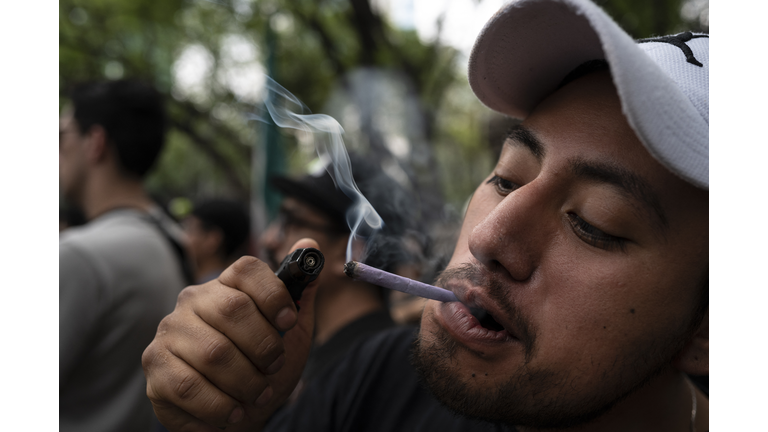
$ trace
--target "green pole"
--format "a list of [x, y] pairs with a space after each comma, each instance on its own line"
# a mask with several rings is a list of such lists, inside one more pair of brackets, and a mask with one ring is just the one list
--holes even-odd
[[[256, 141], [252, 153], [251, 167], [252, 171], [251, 208], [252, 253], [258, 257], [265, 258], [263, 247], [259, 242], [259, 237], [266, 229], [269, 223], [275, 218], [280, 202], [280, 197], [274, 189], [269, 186], [269, 179], [272, 175], [284, 173], [286, 165], [278, 128], [268, 117], [265, 123], [256, 123]], [[268, 76], [274, 79], [276, 74], [275, 60], [276, 44], [275, 35], [268, 20], [266, 27], [265, 37], [266, 53], [266, 67]], [[274, 95], [267, 91], [266, 97], [273, 99]], [[263, 112], [267, 113], [266, 106]]]
[[[273, 220], [277, 213], [280, 203], [281, 196], [269, 185], [269, 178], [273, 175], [286, 173], [286, 165], [284, 153], [281, 143], [280, 134], [277, 125], [270, 121], [263, 129], [263, 140], [266, 146], [266, 155], [263, 187], [264, 189], [265, 204], [268, 220]], [[267, 62], [266, 66], [268, 76], [277, 81], [276, 56], [276, 37], [271, 25], [271, 18], [266, 28]], [[275, 98], [273, 92], [268, 92], [267, 97], [270, 99]]]

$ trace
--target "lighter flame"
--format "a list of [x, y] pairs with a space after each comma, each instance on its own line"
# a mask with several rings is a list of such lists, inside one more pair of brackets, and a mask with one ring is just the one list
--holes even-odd
[[[271, 78], [266, 77], [265, 87], [268, 92], [265, 104], [270, 115], [275, 124], [283, 128], [289, 128], [308, 132], [308, 136], [312, 137], [318, 156], [325, 164], [326, 169], [337, 187], [352, 200], [353, 204], [346, 214], [346, 221], [351, 233], [346, 252], [347, 261], [362, 258], [353, 256], [353, 241], [364, 240], [383, 226], [383, 221], [371, 204], [359, 190], [353, 178], [350, 160], [342, 138], [343, 128], [333, 117], [323, 114], [311, 114], [308, 109], [300, 100]], [[265, 122], [266, 120], [256, 114], [250, 114], [249, 119]]]

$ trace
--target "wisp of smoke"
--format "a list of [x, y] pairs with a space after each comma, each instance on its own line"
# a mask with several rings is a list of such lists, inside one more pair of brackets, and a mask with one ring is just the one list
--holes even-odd
[[[383, 227], [383, 220], [358, 188], [353, 178], [351, 164], [342, 138], [343, 128], [333, 117], [323, 114], [312, 114], [306, 106], [295, 96], [268, 76], [265, 81], [265, 89], [268, 93], [265, 99], [265, 105], [272, 120], [279, 127], [300, 130], [308, 133], [312, 139], [319, 157], [335, 184], [353, 203], [346, 215], [346, 220], [351, 232], [346, 254], [347, 261], [362, 258], [353, 256], [353, 243], [355, 239], [361, 239], [369, 236]], [[267, 123], [269, 121], [256, 113], [250, 113], [248, 119]]]

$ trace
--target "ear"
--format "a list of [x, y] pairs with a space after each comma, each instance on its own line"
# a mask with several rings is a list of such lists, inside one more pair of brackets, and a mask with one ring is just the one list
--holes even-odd
[[703, 319], [696, 332], [686, 346], [682, 349], [673, 362], [673, 365], [679, 370], [691, 375], [709, 375], [709, 340], [708, 336], [709, 324], [709, 313], [708, 309]]
[[109, 149], [107, 141], [107, 135], [105, 130], [101, 125], [95, 124], [86, 132], [87, 152], [87, 158], [90, 163], [95, 163], [104, 161], [109, 155]]

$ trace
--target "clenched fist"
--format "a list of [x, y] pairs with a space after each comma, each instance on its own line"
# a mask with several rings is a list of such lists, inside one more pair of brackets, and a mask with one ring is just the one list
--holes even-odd
[[[147, 392], [159, 420], [171, 431], [219, 431], [224, 427], [229, 431], [249, 431], [260, 430], [268, 418], [287, 398], [297, 384], [307, 359], [313, 334], [314, 314], [314, 300], [317, 282], [310, 284], [303, 294], [300, 314], [296, 309], [284, 284], [266, 264], [253, 257], [243, 257], [224, 271], [218, 279], [202, 285], [188, 287], [180, 293], [175, 310], [161, 321], [155, 338], [143, 353], [142, 362], [147, 381]], [[302, 239], [291, 248], [319, 247], [314, 240]]]

